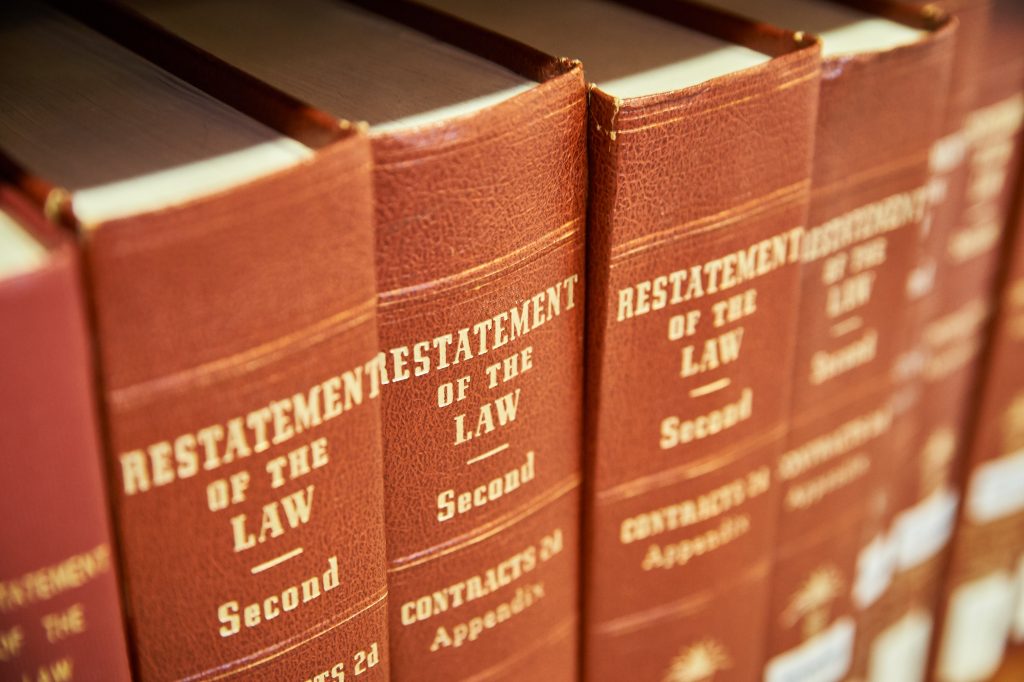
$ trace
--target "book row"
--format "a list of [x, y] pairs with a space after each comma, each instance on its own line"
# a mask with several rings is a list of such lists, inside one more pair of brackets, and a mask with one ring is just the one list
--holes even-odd
[[922, 3], [890, 0], [569, 0], [563, 2], [131, 0], [13, 4], [0, 10], [0, 678], [7, 680], [549, 680], [981, 682], [995, 673], [1012, 643], [1024, 644], [1024, 248], [1019, 172], [1024, 111], [1024, 8], [1012, 0]]

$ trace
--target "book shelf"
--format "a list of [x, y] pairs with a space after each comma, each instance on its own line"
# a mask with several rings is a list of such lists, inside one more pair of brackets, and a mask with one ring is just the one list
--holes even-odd
[[578, 0], [489, 3], [466, 0], [96, 0], [55, 0], [0, 8], [0, 459], [8, 486], [1, 500], [0, 680], [105, 679], [497, 680], [501, 679], [816, 682], [1008, 682], [1024, 675], [1024, 183], [1024, 7], [1013, 0]]

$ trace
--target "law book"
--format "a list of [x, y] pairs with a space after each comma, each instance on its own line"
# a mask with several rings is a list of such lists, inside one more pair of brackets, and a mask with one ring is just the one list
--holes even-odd
[[852, 667], [856, 680], [925, 679], [930, 645], [935, 633], [934, 603], [947, 548], [954, 527], [959, 499], [955, 477], [976, 363], [986, 326], [995, 242], [989, 229], [964, 224], [964, 200], [970, 178], [967, 160], [970, 149], [967, 117], [975, 103], [981, 51], [987, 32], [988, 0], [971, 0], [966, 2], [908, 3], [926, 12], [945, 11], [956, 19], [957, 27], [940, 135], [929, 152], [929, 210], [919, 234], [917, 263], [907, 282], [907, 304], [902, 313], [912, 330], [897, 369], [895, 457], [880, 486], [889, 503], [859, 561], [863, 576], [873, 575], [875, 597], [860, 608], [857, 625], [858, 633]]
[[583, 355], [586, 91], [578, 64], [549, 57], [514, 42], [406, 2], [368, 2], [362, 7], [330, 0], [305, 0], [293, 3], [222, 1], [180, 5], [144, 0], [131, 4], [144, 15], [226, 61], [332, 115], [368, 121], [373, 154], [380, 337], [392, 673], [395, 680], [508, 679], [573, 679], [577, 666], [579, 505]]
[[107, 509], [93, 381], [91, 344], [87, 335], [86, 308], [81, 288], [79, 256], [71, 240], [48, 224], [31, 202], [6, 183], [0, 186], [0, 370], [3, 409], [0, 421], [0, 460], [5, 488], [0, 502], [0, 678], [15, 681], [100, 679], [123, 682], [130, 680], [115, 556]]
[[777, 499], [770, 469], [784, 442], [795, 336], [801, 244], [806, 218], [820, 63], [817, 42], [686, 3], [588, 1], [504, 4], [430, 0], [430, 4], [548, 52], [581, 60], [590, 89], [589, 144], [587, 404], [583, 622], [583, 677], [587, 680], [650, 679], [755, 679], [759, 673]]
[[[822, 37], [824, 60], [808, 233], [804, 239], [803, 278], [791, 428], [786, 451], [775, 467], [782, 491], [765, 680], [799, 680], [812, 668], [821, 680], [857, 679], [865, 671], [857, 649], [865, 614], [879, 600], [891, 580], [891, 550], [883, 538], [899, 505], [889, 484], [912, 422], [901, 384], [902, 368], [916, 345], [913, 294], [932, 205], [929, 191], [929, 150], [940, 135], [956, 24], [939, 14], [886, 2], [811, 2], [799, 0], [764, 4], [735, 0], [714, 0], [713, 4]], [[913, 667], [914, 656], [906, 656], [897, 663]]]
[[[903, 502], [889, 532], [895, 568], [885, 616], [875, 620], [873, 634], [863, 642], [878, 673], [892, 664], [886, 662], [903, 655], [901, 647], [924, 648], [941, 630], [936, 605], [941, 588], [960, 497], [962, 471], [968, 450], [982, 350], [990, 327], [993, 288], [1013, 193], [1021, 120], [1021, 54], [1015, 42], [1023, 36], [1006, 7], [990, 24], [988, 2], [947, 3], [959, 26], [943, 137], [934, 145], [931, 157], [934, 215], [926, 241], [927, 265], [934, 274], [932, 286], [917, 303], [921, 320], [920, 351], [923, 361], [916, 382], [915, 426], [904, 450], [908, 454], [893, 481], [902, 488]], [[913, 679], [924, 679], [925, 670], [918, 668]]]
[[[963, 437], [965, 461], [954, 470], [954, 481], [963, 485], [963, 501], [956, 540], [945, 571], [939, 609], [944, 618], [937, 627], [935, 680], [985, 680], [998, 666], [1007, 642], [1024, 639], [1024, 619], [1020, 615], [1024, 529], [1018, 479], [1014, 479], [1012, 462], [1023, 444], [1014, 442], [1013, 429], [1022, 423], [1012, 407], [1022, 384], [1017, 350], [1021, 337], [1017, 330], [1021, 301], [1018, 281], [1021, 275], [1020, 208], [1016, 208], [1016, 220], [1011, 215], [1014, 203], [1020, 196], [1024, 111], [1024, 53], [1020, 47], [1024, 34], [1024, 9], [1017, 3], [998, 0], [992, 3], [991, 21], [977, 78], [977, 97], [965, 129], [968, 145], [968, 180], [965, 206], [960, 225], [965, 235], [977, 235], [977, 240], [958, 242], [967, 246], [977, 243], [979, 248], [968, 252], [984, 265], [1002, 254], [1004, 269], [992, 303], [983, 308], [997, 314], [989, 342], [977, 392], [964, 401], [965, 409], [976, 410]], [[981, 507], [1004, 510], [991, 516], [978, 511]]]
[[[201, 54], [152, 35], [140, 35], [143, 45], [224, 98], [229, 105], [54, 10], [26, 3], [4, 7], [0, 51], [0, 147], [11, 160], [4, 168], [56, 220], [74, 230], [81, 247], [97, 357], [108, 470], [134, 673], [139, 680], [202, 679], [280, 680], [387, 679], [386, 587], [370, 161], [367, 139]], [[98, 6], [89, 10], [97, 20], [107, 15]]]
[[981, 682], [989, 679], [1000, 666], [1008, 643], [1024, 638], [1024, 619], [1020, 605], [1020, 586], [1024, 579], [1024, 502], [1021, 498], [1024, 443], [1019, 435], [1024, 422], [1019, 355], [1024, 338], [1024, 268], [1020, 254], [1020, 221], [1018, 217], [1012, 258], [1000, 299], [983, 387], [978, 404], [978, 414], [967, 465], [962, 507], [946, 573], [941, 605], [943, 618], [938, 626], [934, 679], [944, 682]]

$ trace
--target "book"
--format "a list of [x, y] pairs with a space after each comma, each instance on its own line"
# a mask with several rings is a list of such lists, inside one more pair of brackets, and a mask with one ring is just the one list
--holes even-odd
[[893, 476], [892, 486], [902, 488], [898, 513], [889, 530], [895, 567], [893, 582], [861, 646], [877, 678], [896, 661], [915, 660], [913, 674], [906, 672], [907, 679], [926, 679], [924, 652], [940, 627], [935, 612], [960, 498], [960, 472], [966, 453], [981, 352], [990, 327], [992, 289], [1012, 186], [1005, 177], [1016, 164], [1013, 142], [1019, 123], [1013, 99], [1021, 84], [1007, 89], [1007, 83], [1021, 78], [1012, 65], [1018, 51], [1010, 46], [993, 51], [988, 2], [947, 3], [959, 24], [943, 137], [934, 145], [931, 157], [934, 214], [924, 244], [926, 266], [932, 272], [931, 285], [916, 304], [921, 322], [919, 375], [913, 380], [912, 431], [905, 444], [906, 456]]
[[[370, 680], [387, 678], [386, 586], [369, 143], [351, 126], [346, 130], [198, 53], [152, 34], [138, 34], [142, 44], [184, 71], [195, 68], [236, 107], [227, 105], [83, 25], [42, 6], [5, 7], [0, 50], [0, 148], [25, 170], [15, 176], [60, 222], [75, 229], [85, 257], [85, 279], [96, 343], [108, 468], [134, 672], [138, 679], [325, 679], [359, 675]], [[272, 128], [241, 112], [266, 112]], [[89, 12], [100, 23], [110, 15], [98, 5]]]
[[585, 130], [586, 94], [580, 68], [410, 3], [364, 3], [363, 7], [322, 0], [282, 3], [224, 1], [196, 4], [132, 2], [140, 13], [211, 53], [330, 115], [367, 121], [373, 151], [385, 479], [392, 674], [395, 679], [424, 680], [522, 675], [544, 679], [571, 679], [576, 669], [584, 286]]
[[[944, 621], [937, 626], [935, 679], [941, 680], [986, 679], [998, 666], [1007, 642], [1024, 637], [1024, 620], [1012, 614], [1009, 604], [1019, 602], [1019, 585], [1013, 586], [1017, 569], [1015, 553], [1024, 551], [1024, 531], [1003, 490], [1014, 488], [1011, 463], [1018, 447], [1011, 436], [1015, 421], [1013, 409], [1014, 394], [1021, 386], [1017, 361], [1013, 360], [1019, 336], [1014, 330], [1020, 304], [1015, 291], [1020, 272], [1020, 208], [1013, 219], [1014, 201], [1020, 197], [1022, 128], [1024, 121], [1024, 57], [1019, 46], [1024, 33], [1024, 10], [1016, 3], [999, 0], [992, 3], [992, 18], [976, 78], [977, 98], [966, 120], [968, 179], [958, 241], [950, 241], [950, 256], [961, 256], [964, 287], [980, 279], [968, 267], [992, 276], [993, 260], [1003, 259], [999, 287], [989, 287], [997, 296], [983, 307], [983, 332], [991, 332], [978, 384], [963, 409], [974, 408], [977, 414], [967, 414], [961, 450], [963, 459], [953, 471], [953, 484], [962, 483], [964, 497], [955, 544], [949, 555], [944, 587], [932, 586], [932, 596], [939, 595]], [[1001, 508], [1005, 511], [987, 517], [980, 508]], [[989, 310], [997, 316], [993, 326], [989, 326]], [[994, 479], [1002, 477], [998, 489], [991, 486]], [[1008, 467], [995, 474], [1001, 464]]]
[[930, 149], [941, 133], [951, 63], [955, 23], [936, 13], [885, 2], [843, 3], [792, 1], [762, 5], [741, 0], [717, 0], [713, 3], [780, 25], [801, 28], [822, 37], [824, 58], [808, 234], [805, 238], [803, 279], [791, 429], [787, 450], [775, 467], [783, 489], [765, 680], [795, 680], [813, 666], [822, 680], [836, 680], [864, 673], [857, 645], [865, 615], [884, 593], [892, 579], [891, 549], [884, 540], [899, 502], [889, 484], [901, 454], [912, 414], [902, 400], [901, 367], [916, 346], [912, 296], [931, 212], [928, 160]]
[[1024, 506], [1020, 494], [1021, 442], [1019, 435], [1021, 421], [1020, 370], [1015, 358], [1021, 344], [1022, 270], [1019, 245], [1019, 219], [1015, 233], [1013, 255], [1001, 296], [988, 361], [966, 472], [963, 504], [949, 561], [941, 603], [943, 619], [938, 632], [934, 679], [944, 682], [987, 680], [999, 668], [1008, 642], [1022, 637], [1024, 621], [1020, 614], [1019, 597], [1024, 551]]
[[511, 5], [431, 0], [431, 4], [551, 53], [581, 59], [590, 88], [589, 145], [587, 457], [583, 622], [583, 679], [695, 679], [698, 674], [739, 681], [759, 675], [777, 501], [771, 468], [784, 443], [795, 332], [802, 236], [806, 220], [820, 64], [817, 41], [754, 24], [688, 3], [539, 2]]
[[116, 565], [107, 509], [93, 382], [91, 345], [87, 336], [86, 308], [81, 289], [78, 255], [71, 240], [48, 224], [25, 197], [6, 184], [0, 186], [0, 348], [0, 374], [3, 378], [3, 416], [0, 420], [0, 459], [6, 487], [0, 499], [0, 627], [0, 678], [11, 680], [64, 680], [79, 679], [130, 680]]
[[909, 3], [926, 12], [946, 11], [958, 21], [940, 137], [934, 142], [929, 157], [929, 212], [919, 234], [918, 261], [907, 283], [907, 320], [914, 331], [897, 370], [897, 454], [883, 483], [890, 508], [871, 541], [873, 561], [864, 553], [865, 569], [876, 573], [878, 597], [860, 611], [853, 667], [855, 675], [868, 679], [925, 680], [929, 646], [935, 631], [934, 601], [959, 502], [954, 475], [962, 447], [964, 421], [987, 318], [989, 281], [993, 270], [991, 254], [996, 243], [987, 227], [980, 231], [962, 224], [965, 196], [969, 182], [967, 160], [970, 150], [966, 116], [975, 104], [977, 75], [988, 15], [988, 0], [954, 3]]

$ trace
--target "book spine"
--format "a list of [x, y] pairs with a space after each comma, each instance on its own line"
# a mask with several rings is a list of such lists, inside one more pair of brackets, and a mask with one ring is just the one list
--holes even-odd
[[[997, 595], [1002, 580], [1020, 581], [1019, 555], [1024, 553], [1024, 528], [1017, 508], [1002, 493], [984, 484], [999, 477], [1012, 488], [1012, 464], [998, 474], [1001, 465], [1010, 462], [1024, 444], [1014, 442], [1014, 400], [1022, 379], [1014, 358], [1021, 340], [1013, 321], [1020, 316], [1020, 278], [1024, 270], [1020, 253], [1020, 207], [1016, 211], [1016, 224], [1010, 216], [1014, 201], [1020, 194], [1024, 112], [1024, 58], [1018, 46], [1024, 35], [1024, 10], [1014, 3], [997, 0], [993, 5], [992, 22], [979, 75], [977, 102], [966, 123], [965, 132], [969, 145], [969, 180], [960, 232], [965, 238], [951, 243], [950, 254], [971, 256], [956, 262], [967, 271], [963, 286], [972, 285], [970, 266], [991, 277], [992, 263], [1001, 251], [1007, 254], [994, 303], [978, 309], [993, 308], [997, 319], [992, 327], [985, 325], [982, 331], [992, 331], [978, 393], [962, 403], [961, 412], [975, 406], [977, 412], [962, 419], [971, 426], [962, 439], [964, 460], [958, 472], [963, 485], [963, 506], [941, 593], [940, 612], [944, 612], [937, 649], [936, 679], [981, 679], [996, 669], [1008, 638], [1024, 639], [1024, 621], [1018, 626], [1004, 604]], [[988, 516], [980, 509], [1001, 507], [1002, 512]], [[933, 595], [941, 590], [930, 585]]]
[[967, 116], [975, 101], [977, 80], [988, 21], [988, 0], [934, 4], [956, 18], [958, 25], [940, 137], [933, 144], [929, 157], [930, 210], [918, 242], [918, 260], [908, 282], [906, 318], [913, 331], [894, 379], [897, 383], [897, 449], [882, 487], [891, 511], [877, 524], [872, 542], [876, 550], [879, 596], [859, 612], [854, 674], [866, 677], [888, 667], [909, 679], [923, 679], [935, 620], [932, 607], [959, 500], [954, 481], [955, 462], [960, 458], [965, 398], [969, 394], [986, 321], [993, 240], [989, 229], [963, 225], [964, 204], [971, 181]]
[[897, 380], [898, 369], [914, 343], [915, 319], [909, 293], [931, 211], [928, 162], [929, 150], [940, 134], [951, 64], [955, 24], [942, 16], [901, 8], [892, 3], [873, 3], [867, 8], [928, 32], [913, 44], [885, 51], [825, 58], [808, 232], [805, 237], [791, 433], [777, 469], [782, 491], [765, 680], [772, 682], [800, 679], [808, 666], [828, 671], [823, 679], [839, 679], [856, 671], [855, 652], [859, 615], [877, 601], [892, 580], [891, 547], [879, 538], [897, 506], [888, 484], [906, 438], [908, 409]]
[[420, 681], [521, 676], [539, 679], [573, 679], [577, 666], [579, 507], [583, 376], [585, 155], [586, 93], [580, 67], [554, 60], [557, 73], [527, 91], [481, 111], [424, 128], [377, 134], [374, 145], [382, 380], [392, 668], [395, 679]]
[[1024, 581], [1024, 500], [1020, 497], [1024, 441], [1020, 436], [1022, 395], [1019, 389], [1023, 381], [1017, 360], [1024, 341], [1021, 330], [1024, 315], [1024, 260], [1020, 256], [1020, 226], [1018, 220], [1016, 246], [1001, 300], [971, 453], [964, 491], [964, 501], [951, 554], [943, 598], [944, 620], [940, 630], [935, 675], [936, 680], [986, 679], [999, 667], [1008, 639], [1024, 636], [1024, 620], [1015, 609], [1020, 582]]
[[371, 680], [387, 679], [386, 589], [374, 268], [369, 144], [364, 137], [350, 136], [320, 150], [310, 161], [220, 194], [146, 214], [81, 228], [97, 331], [115, 510], [136, 671], [141, 680], [222, 678], [320, 680], [362, 675]]
[[696, 670], [720, 679], [747, 680], [759, 676], [778, 493], [771, 468], [784, 443], [794, 347], [801, 249], [806, 217], [820, 73], [820, 49], [815, 41], [680, 3], [671, 19], [773, 55], [765, 64], [679, 91], [622, 101], [593, 88], [591, 92], [588, 335], [587, 472], [583, 665], [585, 680], [656, 679], [685, 680]]
[[0, 186], [0, 206], [49, 248], [48, 262], [39, 270], [0, 283], [0, 374], [3, 378], [3, 408], [0, 420], [0, 458], [5, 484], [0, 503], [0, 623], [0, 678], [7, 680], [51, 680], [96, 679], [128, 682], [130, 675], [102, 470], [90, 348], [77, 254], [69, 240], [64, 239], [9, 186]]

